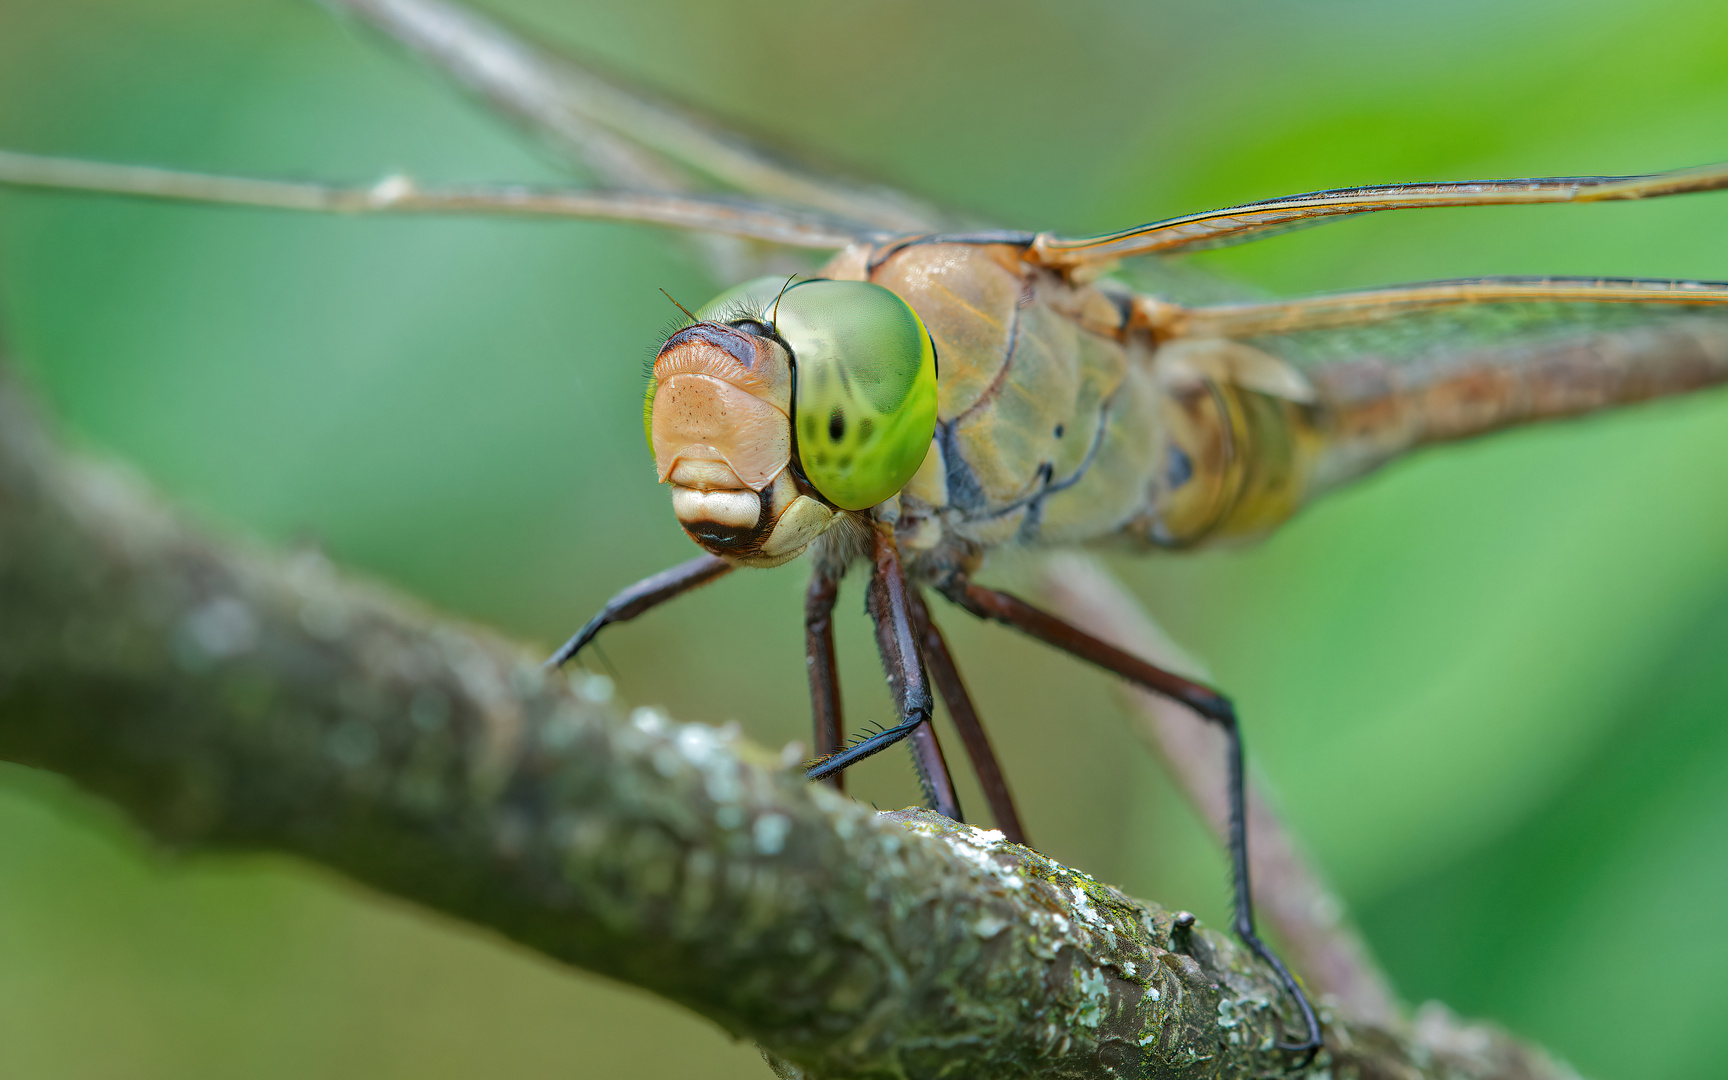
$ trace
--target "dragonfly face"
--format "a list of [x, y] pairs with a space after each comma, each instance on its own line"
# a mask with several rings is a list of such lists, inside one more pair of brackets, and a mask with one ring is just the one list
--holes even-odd
[[872, 283], [818, 279], [791, 284], [765, 277], [728, 291], [703, 307], [698, 322], [671, 335], [655, 359], [644, 420], [660, 481], [672, 485], [674, 513], [691, 538], [713, 554], [747, 565], [774, 566], [795, 557], [834, 524], [840, 511], [863, 511], [893, 496], [913, 476], [930, 452], [936, 417], [935, 351], [930, 335], [912, 308], [892, 292]]

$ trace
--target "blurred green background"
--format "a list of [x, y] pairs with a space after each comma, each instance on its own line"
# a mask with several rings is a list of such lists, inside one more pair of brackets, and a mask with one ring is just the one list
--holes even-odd
[[[1242, 704], [1256, 768], [1356, 912], [1407, 1000], [1437, 998], [1544, 1042], [1592, 1077], [1648, 1080], [1723, 1074], [1714, 1035], [1728, 1009], [1728, 540], [1728, 400], [1717, 394], [1460, 446], [1397, 466], [1317, 508], [1262, 546], [1237, 552], [1110, 561]], [[693, 304], [720, 288], [678, 241], [646, 229], [566, 223], [331, 219], [0, 192], [0, 317], [6, 345], [75, 442], [126, 461], [213, 525], [280, 545], [317, 544], [348, 566], [515, 635], [550, 644], [621, 585], [689, 555], [640, 441], [641, 367], [668, 312], [658, 286]], [[1388, 180], [1643, 171], [1728, 158], [1728, 8], [1702, 0], [1423, 3], [771, 2], [492, 0], [489, 9], [795, 148], [1015, 227], [1091, 230], [1283, 192]], [[0, 1077], [766, 1076], [756, 1054], [688, 1015], [292, 863], [266, 857], [169, 860], [55, 778], [0, 766]], [[166, 165], [361, 182], [401, 168], [424, 180], [557, 179], [553, 162], [413, 64], [295, 0], [0, 0], [0, 147]], [[1126, 889], [1220, 919], [1224, 865], [1130, 732], [1106, 680], [1051, 653], [950, 614], [946, 620], [1040, 847]], [[1634, 204], [1431, 212], [1334, 226], [1194, 260], [1278, 293], [1494, 272], [1728, 277], [1728, 195]], [[796, 566], [738, 576], [606, 637], [624, 700], [715, 723], [737, 717], [764, 744], [808, 738], [799, 617], [803, 575]], [[853, 726], [888, 710], [854, 582], [839, 633]], [[886, 808], [916, 799], [909, 765], [892, 753], [857, 770], [856, 792]], [[1029, 581], [1032, 563], [1008, 560], [1000, 579]]]

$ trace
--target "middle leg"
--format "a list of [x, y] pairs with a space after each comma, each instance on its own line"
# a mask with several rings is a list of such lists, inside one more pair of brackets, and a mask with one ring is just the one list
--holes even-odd
[[[806, 633], [806, 662], [811, 695], [814, 730], [814, 757], [820, 761], [841, 750], [843, 742], [840, 695], [833, 630], [833, 610], [838, 597], [840, 578], [818, 568], [813, 574], [807, 591], [805, 611]], [[826, 781], [838, 791], [844, 791], [844, 772], [834, 772]]]

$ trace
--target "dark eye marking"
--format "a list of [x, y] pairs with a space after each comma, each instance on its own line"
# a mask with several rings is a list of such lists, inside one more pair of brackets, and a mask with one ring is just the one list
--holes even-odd
[[1179, 447], [1170, 445], [1166, 471], [1166, 486], [1172, 490], [1182, 487], [1193, 477], [1193, 467], [1190, 457]]
[[836, 404], [831, 412], [828, 421], [828, 433], [830, 440], [837, 443], [843, 440], [846, 430], [846, 422], [842, 408]]
[[1063, 424], [1057, 424], [1054, 429], [1054, 437], [1059, 439], [1063, 437], [1065, 430]]

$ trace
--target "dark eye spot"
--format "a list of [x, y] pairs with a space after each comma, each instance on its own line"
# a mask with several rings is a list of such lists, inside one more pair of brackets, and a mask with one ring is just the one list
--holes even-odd
[[857, 441], [861, 444], [868, 441], [871, 437], [873, 433], [873, 425], [871, 419], [865, 418], [860, 421], [858, 428]]
[[837, 405], [832, 409], [828, 422], [828, 434], [831, 441], [838, 443], [844, 438], [846, 429], [845, 417], [841, 407]]
[[1166, 486], [1172, 490], [1182, 487], [1192, 478], [1193, 470], [1191, 459], [1180, 447], [1170, 446], [1167, 463]]
[[1057, 424], [1054, 429], [1054, 437], [1058, 439], [1063, 437], [1065, 430], [1064, 426], [1061, 424]]

